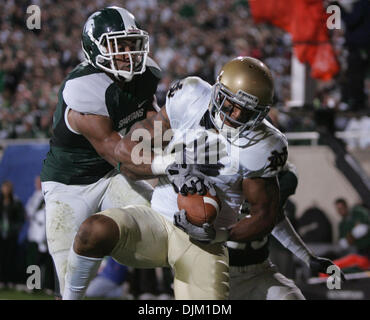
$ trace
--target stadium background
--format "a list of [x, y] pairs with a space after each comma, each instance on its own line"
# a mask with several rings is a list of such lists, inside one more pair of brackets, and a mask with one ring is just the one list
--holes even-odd
[[[43, 159], [48, 149], [48, 138], [51, 132], [52, 116], [56, 105], [59, 86], [63, 79], [83, 58], [80, 41], [82, 27], [89, 14], [105, 6], [113, 5], [122, 6], [133, 12], [140, 24], [150, 35], [150, 54], [162, 68], [164, 75], [158, 89], [157, 96], [160, 106], [164, 101], [166, 92], [172, 81], [190, 75], [196, 75], [212, 83], [220, 66], [232, 57], [247, 55], [261, 59], [270, 67], [274, 75], [276, 92], [274, 107], [270, 114], [273, 123], [289, 137], [289, 160], [298, 168], [299, 182], [297, 192], [291, 199], [295, 209], [295, 217], [298, 221], [309, 209], [318, 208], [324, 212], [332, 227], [331, 240], [325, 247], [337, 251], [339, 217], [335, 211], [334, 200], [343, 196], [351, 206], [361, 203], [370, 206], [370, 116], [370, 80], [367, 68], [364, 91], [368, 95], [361, 105], [353, 105], [345, 96], [345, 89], [351, 81], [348, 69], [349, 48], [346, 43], [348, 29], [342, 19], [340, 28], [330, 30], [324, 26], [336, 60], [340, 69], [325, 81], [311, 77], [312, 63], [299, 63], [292, 47], [296, 45], [293, 35], [276, 26], [276, 21], [258, 23], [251, 10], [254, 1], [241, 0], [179, 1], [162, 0], [108, 1], [102, 0], [64, 1], [40, 0], [36, 1], [5, 1], [0, 4], [0, 182], [10, 180], [14, 183], [15, 193], [25, 204], [34, 190], [34, 179], [40, 171]], [[41, 29], [28, 30], [26, 25], [28, 5], [37, 4], [41, 10]], [[350, 13], [356, 0], [342, 0], [343, 8]], [[302, 13], [305, 18], [301, 23], [307, 30], [314, 15]], [[323, 11], [334, 2], [315, 0], [310, 4], [320, 5]], [[319, 45], [316, 39], [311, 39], [310, 47]], [[302, 99], [296, 100], [299, 89]], [[332, 61], [321, 59], [323, 65]], [[370, 21], [370, 15], [364, 17], [365, 21]], [[367, 293], [357, 298], [369, 297]], [[285, 0], [275, 1], [281, 5]]]

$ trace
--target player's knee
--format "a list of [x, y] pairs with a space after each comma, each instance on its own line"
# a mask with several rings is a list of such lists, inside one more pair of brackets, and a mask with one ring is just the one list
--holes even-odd
[[110, 254], [115, 246], [119, 239], [119, 231], [118, 227], [114, 221], [110, 218], [106, 216], [102, 215], [93, 215], [84, 221], [81, 225], [76, 235], [74, 243], [74, 251], [78, 254], [85, 256], [94, 257], [102, 257]]

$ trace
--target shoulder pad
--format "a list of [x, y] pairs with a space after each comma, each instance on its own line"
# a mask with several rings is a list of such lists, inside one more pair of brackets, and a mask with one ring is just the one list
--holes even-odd
[[162, 71], [158, 64], [151, 58], [149, 56], [146, 61], [146, 65], [147, 69], [149, 69], [154, 76], [160, 79], [162, 76]]
[[259, 130], [253, 131], [251, 134], [254, 142], [240, 150], [240, 160], [243, 171], [243, 178], [264, 177], [271, 177], [276, 176], [281, 169], [285, 166], [288, 155], [288, 145], [286, 137], [277, 129], [271, 125], [265, 125], [265, 121]]
[[293, 173], [294, 175], [298, 176], [297, 169], [295, 165], [291, 162], [290, 161], [286, 161], [286, 163], [282, 169], [284, 171], [289, 171]]
[[67, 80], [63, 92], [63, 98], [68, 107], [74, 110], [82, 113], [109, 116], [105, 100], [105, 93], [107, 89], [113, 82], [105, 73], [95, 73], [92, 74]]
[[195, 120], [202, 116], [208, 108], [211, 92], [211, 85], [205, 81], [198, 77], [188, 77], [173, 83], [167, 93], [166, 100], [166, 111], [171, 123], [171, 127], [174, 129], [179, 128], [185, 124], [189, 125], [188, 121]]

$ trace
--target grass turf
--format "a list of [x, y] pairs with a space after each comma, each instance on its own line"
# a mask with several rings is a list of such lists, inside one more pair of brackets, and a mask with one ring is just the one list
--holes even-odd
[[0, 292], [0, 300], [54, 300], [54, 296], [46, 294], [43, 292], [39, 290], [31, 293], [28, 293], [23, 291], [19, 291], [12, 289], [1, 289]]

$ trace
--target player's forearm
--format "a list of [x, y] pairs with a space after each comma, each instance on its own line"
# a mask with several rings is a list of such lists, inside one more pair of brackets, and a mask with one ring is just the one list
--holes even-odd
[[229, 240], [237, 242], [247, 242], [259, 239], [264, 236], [271, 232], [274, 226], [276, 221], [276, 217], [275, 213], [271, 210], [265, 210], [261, 209], [260, 212], [256, 212], [254, 215], [244, 218], [234, 225], [229, 229]]
[[[162, 148], [169, 142], [169, 138], [164, 141], [164, 133], [170, 129], [170, 123], [164, 107], [159, 112], [155, 112], [151, 117], [149, 112], [147, 118], [133, 125], [128, 134], [119, 141], [114, 151], [117, 162], [132, 172], [143, 177], [154, 177], [160, 175], [164, 175], [167, 167], [174, 162], [174, 156], [162, 155]], [[155, 147], [155, 141], [160, 141], [160, 154], [154, 154], [153, 150]]]
[[114, 168], [117, 164], [117, 162], [115, 158], [114, 151], [115, 148], [117, 144], [120, 139], [120, 137], [117, 133], [113, 133], [101, 140], [97, 139], [89, 139], [90, 143], [92, 144], [96, 151], [99, 155], [101, 157], [111, 164]]
[[145, 142], [141, 141], [140, 144], [130, 139], [130, 136], [125, 136], [117, 145], [114, 152], [116, 161], [120, 163], [119, 168], [125, 168], [143, 179], [149, 179], [160, 175], [164, 175], [167, 167], [175, 161], [175, 154], [163, 154], [161, 151], [158, 155], [153, 152], [149, 142]]
[[148, 146], [148, 149], [145, 153], [145, 150], [139, 150], [138, 143], [131, 141], [130, 136], [124, 136], [117, 144], [114, 150], [114, 156], [117, 163], [117, 167], [123, 174], [125, 170], [143, 178], [149, 178], [155, 176], [152, 171], [151, 166], [152, 160], [154, 156], [151, 150], [150, 146]]
[[297, 233], [291, 224], [288, 218], [286, 217], [275, 226], [271, 233], [282, 245], [303, 261], [309, 266], [310, 257], [314, 256], [313, 255], [312, 251], [307, 247], [301, 238]]
[[120, 156], [121, 162], [117, 157], [116, 153], [116, 149], [118, 145], [122, 140], [121, 136], [114, 132], [109, 136], [104, 139], [96, 141], [92, 139], [90, 141], [99, 155], [126, 176], [134, 180], [150, 179], [154, 176], [150, 171], [150, 175], [147, 175], [145, 170], [146, 168], [142, 166], [139, 168], [143, 170], [138, 173], [135, 170], [136, 166], [131, 164], [128, 160], [122, 160], [127, 158], [129, 156], [124, 154]]

